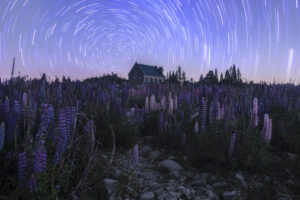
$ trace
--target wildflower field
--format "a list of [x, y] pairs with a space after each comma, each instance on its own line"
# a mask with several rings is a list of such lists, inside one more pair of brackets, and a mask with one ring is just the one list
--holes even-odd
[[[134, 168], [139, 162], [139, 149], [143, 148], [139, 142], [141, 138], [149, 137], [153, 139], [152, 144], [156, 147], [186, 158], [180, 163], [184, 167], [192, 167], [200, 171], [225, 172], [245, 171], [250, 174], [260, 174], [280, 177], [293, 176], [295, 181], [290, 188], [299, 196], [300, 160], [300, 87], [293, 84], [253, 84], [248, 83], [232, 84], [188, 84], [184, 85], [164, 83], [160, 84], [136, 85], [125, 82], [116, 82], [104, 77], [82, 81], [72, 81], [68, 79], [50, 81], [44, 76], [39, 79], [29, 79], [21, 77], [0, 81], [0, 199], [107, 199], [99, 183], [109, 175], [108, 170], [116, 164], [114, 157], [118, 153], [132, 150], [130, 167], [134, 174]], [[109, 152], [106, 160], [101, 156], [103, 152]], [[290, 161], [289, 155], [296, 159]]]

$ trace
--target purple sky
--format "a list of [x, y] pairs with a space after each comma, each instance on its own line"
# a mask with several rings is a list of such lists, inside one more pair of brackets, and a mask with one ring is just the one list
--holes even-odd
[[247, 80], [284, 82], [292, 80], [298, 82], [300, 78], [300, 0], [0, 0], [0, 78], [9, 77], [13, 57], [16, 56], [16, 72], [33, 77], [39, 77], [42, 72], [53, 78], [67, 76], [78, 79], [114, 72], [126, 77], [135, 61], [146, 64], [163, 66], [165, 71], [174, 70], [180, 65], [186, 72], [188, 77], [192, 77], [196, 80], [210, 69], [217, 68], [219, 72], [225, 71], [230, 65], [234, 64], [241, 69], [242, 74]]

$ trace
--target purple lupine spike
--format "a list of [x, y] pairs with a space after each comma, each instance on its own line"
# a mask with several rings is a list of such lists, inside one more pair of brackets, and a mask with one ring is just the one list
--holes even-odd
[[4, 145], [5, 137], [5, 125], [3, 121], [0, 127], [0, 150], [2, 150]]
[[138, 164], [139, 160], [139, 151], [138, 144], [136, 144], [133, 149], [132, 154], [132, 166], [134, 167]]
[[23, 153], [19, 153], [18, 158], [18, 170], [19, 178], [20, 188], [23, 188], [27, 183], [27, 173], [28, 163], [27, 159], [26, 152], [21, 152]]
[[60, 82], [57, 87], [56, 95], [57, 99], [57, 102], [59, 106], [62, 105], [62, 85]]
[[164, 124], [163, 126], [164, 122], [164, 118], [163, 113], [164, 112], [160, 111], [159, 122], [159, 131], [162, 132], [163, 130]]
[[229, 148], [229, 153], [228, 151], [229, 158], [231, 158], [233, 154], [234, 149], [236, 140], [236, 134], [234, 134], [236, 133], [232, 134]]
[[28, 185], [31, 193], [32, 192], [36, 192], [38, 190], [37, 179], [34, 173], [33, 173], [30, 178], [29, 180], [29, 184]]
[[258, 125], [258, 99], [255, 97], [253, 100], [253, 111], [252, 109], [253, 117], [253, 123], [254, 127], [257, 127]]
[[10, 110], [10, 102], [7, 96], [4, 103], [4, 113], [6, 118], [8, 118], [8, 117]]
[[9, 141], [13, 141], [15, 136], [16, 123], [15, 116], [14, 118], [13, 114], [9, 114], [7, 118], [8, 118], [7, 121], [8, 121], [6, 125], [7, 125], [7, 137]]
[[35, 153], [34, 162], [34, 172], [37, 173], [41, 173], [45, 171], [47, 164], [47, 153], [46, 148], [42, 147], [38, 149], [37, 149]]
[[211, 103], [209, 107], [209, 123], [212, 124], [213, 122], [213, 104]]
[[14, 102], [13, 112], [16, 119], [18, 122], [20, 120], [22, 111], [21, 110], [21, 106], [19, 102], [17, 101]]
[[202, 101], [201, 102], [202, 106], [201, 121], [201, 126], [202, 132], [205, 132], [206, 122], [206, 117], [207, 113], [206, 115], [207, 112], [206, 101], [204, 97], [202, 97]]
[[57, 140], [58, 140], [57, 143], [58, 141], [56, 152], [54, 158], [54, 163], [57, 165], [62, 155], [66, 149], [69, 140], [70, 132], [70, 127], [69, 122], [71, 121], [67, 115], [68, 115], [68, 109], [61, 109], [59, 115], [59, 136]]
[[28, 93], [24, 92], [22, 98], [22, 105], [23, 107], [27, 107], [27, 94]]

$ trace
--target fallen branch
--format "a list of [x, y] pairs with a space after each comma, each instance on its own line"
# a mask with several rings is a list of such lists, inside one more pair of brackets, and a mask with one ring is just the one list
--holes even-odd
[[113, 148], [111, 156], [109, 163], [109, 165], [110, 167], [113, 161], [113, 157], [115, 153], [115, 135], [112, 127], [110, 123], [109, 126], [111, 130], [113, 137]]

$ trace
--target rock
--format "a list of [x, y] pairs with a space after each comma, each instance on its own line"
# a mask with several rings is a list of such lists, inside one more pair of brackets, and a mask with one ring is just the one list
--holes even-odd
[[149, 159], [154, 160], [159, 157], [161, 153], [158, 151], [152, 151], [151, 153], [150, 151], [149, 158]]
[[181, 193], [182, 193], [187, 197], [189, 197], [191, 194], [191, 190], [190, 189], [183, 186], [179, 186], [178, 189]]
[[143, 193], [140, 197], [141, 200], [151, 200], [155, 198], [155, 195], [151, 192], [147, 192]]
[[146, 145], [142, 147], [141, 150], [141, 154], [146, 156], [150, 153], [148, 152], [151, 152], [152, 149], [150, 149], [152, 148], [147, 145]]
[[158, 166], [158, 167], [162, 169], [170, 172], [173, 171], [179, 171], [183, 169], [180, 164], [179, 164], [176, 162], [172, 160], [166, 159], [168, 160], [165, 160], [159, 163]]
[[209, 174], [207, 173], [203, 173], [199, 175], [198, 175], [193, 178], [194, 181], [191, 183], [189, 184], [192, 185], [206, 185], [207, 183], [207, 178]]
[[207, 187], [203, 187], [203, 186], [198, 187], [197, 193], [196, 195], [200, 197], [201, 197], [201, 199], [217, 200], [219, 199], [218, 195], [213, 192], [213, 188], [211, 188], [208, 184]]
[[180, 176], [180, 172], [177, 170], [173, 171], [172, 171], [169, 173], [170, 177], [178, 179]]
[[241, 172], [237, 172], [239, 173], [235, 173], [235, 177], [239, 180], [240, 180], [243, 186], [243, 187], [247, 187], [247, 184]]
[[118, 178], [120, 178], [122, 174], [121, 170], [117, 169], [116, 169], [114, 173], [115, 173], [115, 177]]
[[113, 197], [115, 197], [117, 193], [117, 189], [118, 181], [116, 180], [105, 178], [104, 181], [105, 186], [108, 194], [108, 196]]
[[162, 192], [157, 192], [157, 199], [162, 200], [175, 200], [178, 198], [174, 197], [167, 192], [165, 191], [160, 191]]
[[297, 155], [296, 154], [287, 152], [288, 157], [291, 161], [295, 161], [297, 159]]
[[169, 156], [168, 159], [171, 160], [175, 160], [177, 158], [174, 156]]
[[228, 186], [226, 185], [228, 184], [224, 181], [219, 182], [215, 183], [211, 186], [215, 188], [220, 188]]
[[237, 198], [237, 191], [233, 190], [235, 191], [229, 191], [231, 192], [228, 191], [223, 193], [223, 196], [224, 200], [236, 200]]

